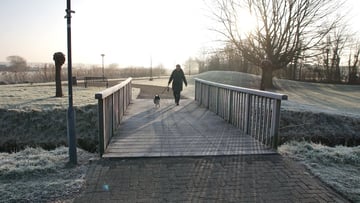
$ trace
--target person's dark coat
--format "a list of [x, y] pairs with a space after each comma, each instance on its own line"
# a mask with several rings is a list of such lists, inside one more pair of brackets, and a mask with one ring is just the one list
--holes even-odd
[[172, 73], [169, 79], [168, 85], [169, 84], [172, 82], [172, 88], [174, 92], [179, 92], [183, 90], [183, 84], [184, 82], [187, 87], [187, 81], [185, 77], [185, 75], [182, 69], [178, 70], [175, 69]]

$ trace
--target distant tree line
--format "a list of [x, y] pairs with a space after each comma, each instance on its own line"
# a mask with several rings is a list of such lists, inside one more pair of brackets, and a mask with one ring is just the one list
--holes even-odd
[[[274, 72], [274, 76], [278, 78], [293, 80], [317, 82], [336, 83], [360, 84], [359, 73], [359, 56], [360, 50], [359, 48], [351, 50], [347, 57], [339, 54], [341, 52], [347, 47], [340, 49], [335, 46], [335, 48], [329, 48], [321, 51], [313, 56], [302, 56], [290, 63], [284, 68]], [[261, 68], [244, 57], [239, 50], [229, 44], [222, 48], [210, 54], [202, 61], [198, 60], [197, 62], [204, 65], [199, 65], [199, 73], [203, 72], [216, 70], [231, 71], [235, 71], [254, 74], [261, 75]], [[346, 62], [344, 65], [340, 65], [340, 59], [345, 58]]]
[[[23, 57], [19, 56], [7, 56], [8, 65], [0, 65], [0, 84], [27, 83], [50, 82], [55, 82], [55, 75], [56, 70], [55, 68], [55, 64], [41, 64], [34, 66], [28, 66], [26, 61]], [[152, 73], [152, 78], [156, 78], [168, 74], [166, 69], [161, 65], [150, 68], [148, 67], [127, 67], [121, 68], [116, 64], [110, 64], [104, 68], [104, 73], [106, 77], [110, 79], [115, 78], [140, 77], [150, 77]], [[88, 76], [99, 77], [103, 76], [102, 67], [94, 65], [90, 66], [82, 65], [83, 64], [75, 65], [73, 63], [73, 73], [72, 75], [78, 79], [81, 79]], [[62, 69], [61, 74], [61, 81], [67, 81], [67, 72], [66, 63]]]
[[17, 72], [21, 72], [28, 71], [29, 69], [28, 65], [27, 67], [27, 62], [23, 57], [14, 55], [13, 56], [9, 56], [6, 58], [9, 64], [10, 65], [6, 66], [3, 67], [3, 71]]
[[223, 48], [221, 48], [207, 55], [207, 56], [204, 61], [198, 62], [203, 65], [199, 65], [199, 73], [203, 72], [216, 70], [231, 71], [235, 71], [256, 74], [260, 74], [261, 72], [260, 68], [252, 63], [244, 57], [242, 55], [240, 51], [234, 47], [233, 47], [231, 43], [229, 43]]

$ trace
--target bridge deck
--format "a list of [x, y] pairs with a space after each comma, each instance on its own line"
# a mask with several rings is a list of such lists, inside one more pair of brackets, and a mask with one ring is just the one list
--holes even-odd
[[116, 132], [103, 156], [104, 157], [161, 157], [184, 156], [234, 155], [247, 154], [267, 154], [276, 153], [274, 150], [270, 149], [254, 139], [250, 136], [243, 133], [238, 129], [225, 121], [212, 112], [204, 108], [198, 106], [196, 102], [191, 99], [181, 100], [177, 107], [171, 99], [161, 99], [161, 108], [155, 108], [151, 99], [137, 99], [132, 101], [121, 124], [120, 129]]

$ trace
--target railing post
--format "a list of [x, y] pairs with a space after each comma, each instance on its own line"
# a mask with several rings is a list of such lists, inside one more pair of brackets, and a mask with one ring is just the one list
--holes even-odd
[[245, 118], [244, 116], [245, 122], [245, 129], [244, 131], [246, 134], [250, 134], [251, 130], [250, 128], [251, 124], [250, 126], [250, 121], [251, 105], [251, 96], [250, 94], [246, 94], [245, 109]]
[[128, 97], [127, 104], [126, 103], [127, 107], [129, 105], [132, 98], [132, 81], [130, 81], [128, 88], [128, 95], [127, 93]]
[[273, 107], [272, 121], [274, 121], [271, 124], [271, 132], [273, 140], [272, 147], [275, 149], [277, 149], [278, 145], [278, 133], [280, 118], [280, 114], [281, 100], [274, 100]]
[[219, 112], [219, 87], [216, 87], [216, 113], [218, 116]]
[[203, 104], [203, 90], [204, 86], [203, 88], [204, 84], [200, 83], [199, 86], [199, 101], [202, 106]]
[[98, 99], [98, 109], [99, 127], [99, 152], [101, 158], [104, 153], [104, 112], [103, 99]]
[[195, 101], [198, 101], [198, 81], [195, 80]]
[[206, 95], [207, 93], [206, 98], [207, 98], [206, 101], [207, 99], [206, 104], [206, 108], [211, 109], [209, 108], [210, 106], [210, 86], [209, 85], [205, 85], [206, 89]]
[[[114, 115], [115, 117], [114, 106], [115, 103], [114, 100], [115, 99], [114, 96], [115, 98], [114, 94], [112, 94], [111, 99], [111, 112], [110, 110], [111, 114], [110, 118], [111, 120], [110, 119], [111, 127], [111, 135], [107, 141], [106, 145], [108, 145], [110, 141], [110, 140], [113, 136], [114, 134]], [[116, 125], [115, 127], [117, 127]]]
[[201, 90], [202, 86], [201, 88], [201, 83], [199, 82], [197, 82], [198, 87], [197, 85], [196, 89], [197, 93], [197, 98], [198, 96], [197, 100], [199, 104], [200, 106], [201, 104], [201, 93], [202, 95]]
[[232, 115], [231, 110], [232, 112], [233, 98], [233, 92], [232, 90], [228, 90], [230, 91], [229, 97], [228, 112], [228, 122], [231, 123], [232, 121], [231, 117]]

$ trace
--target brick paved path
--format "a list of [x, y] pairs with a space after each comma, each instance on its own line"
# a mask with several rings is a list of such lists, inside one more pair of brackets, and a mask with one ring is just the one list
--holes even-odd
[[87, 181], [82, 194], [73, 202], [348, 202], [342, 197], [326, 186], [306, 170], [304, 166], [279, 155], [255, 155], [200, 157], [143, 158], [121, 159], [104, 159], [93, 161], [86, 177]]

